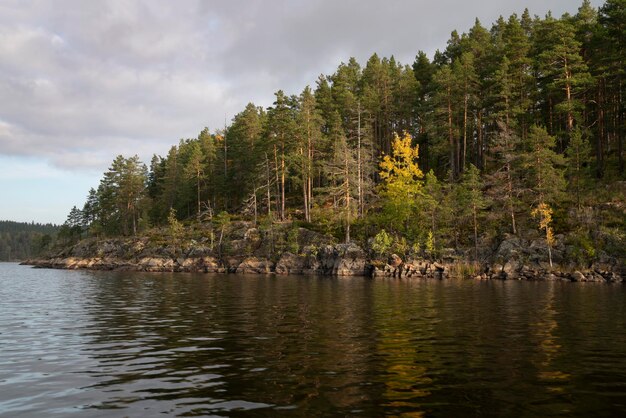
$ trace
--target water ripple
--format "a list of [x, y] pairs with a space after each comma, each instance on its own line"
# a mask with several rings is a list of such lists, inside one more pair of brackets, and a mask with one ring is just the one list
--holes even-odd
[[153, 274], [40, 270], [9, 264], [0, 264], [0, 417], [60, 416], [102, 417], [117, 416], [262, 416], [507, 416], [617, 416], [626, 414], [626, 293], [623, 286], [582, 286], [558, 283], [417, 281], [221, 275]]

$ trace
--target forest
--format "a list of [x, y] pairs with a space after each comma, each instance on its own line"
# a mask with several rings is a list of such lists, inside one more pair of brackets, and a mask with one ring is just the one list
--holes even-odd
[[27, 259], [37, 255], [53, 246], [58, 229], [58, 226], [50, 224], [30, 223], [25, 223], [9, 221], [0, 221], [0, 261], [18, 261]]
[[399, 251], [431, 252], [452, 248], [465, 251], [468, 258], [478, 260], [506, 236], [514, 235], [545, 240], [548, 250], [560, 240], [576, 248], [576, 262], [587, 263], [603, 253], [618, 255], [626, 248], [626, 215], [624, 166], [626, 38], [626, 0], [608, 0], [598, 10], [585, 0], [575, 14], [532, 16], [529, 11], [500, 18], [488, 28], [478, 21], [465, 33], [452, 32], [445, 48], [430, 57], [419, 50], [412, 65], [374, 54], [363, 65], [351, 57], [329, 75], [323, 75], [296, 95], [277, 90], [272, 107], [263, 108], [250, 103], [221, 130], [202, 129], [196, 137], [182, 139], [164, 156], [154, 155], [147, 166], [136, 156], [117, 156], [96, 187], [90, 190], [83, 208], [73, 207], [60, 236], [69, 241], [86, 236], [129, 236], [180, 222], [187, 225], [225, 219], [242, 219], [259, 224], [291, 222], [363, 245], [382, 243]]

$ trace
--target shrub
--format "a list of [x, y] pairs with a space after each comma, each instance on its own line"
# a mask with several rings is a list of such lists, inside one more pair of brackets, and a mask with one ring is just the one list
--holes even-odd
[[387, 253], [391, 247], [393, 242], [393, 238], [383, 229], [373, 238], [371, 245], [371, 249], [376, 255], [381, 256]]

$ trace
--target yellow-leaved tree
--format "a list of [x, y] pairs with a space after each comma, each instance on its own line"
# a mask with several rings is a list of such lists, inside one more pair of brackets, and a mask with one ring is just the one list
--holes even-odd
[[402, 138], [395, 133], [392, 145], [392, 155], [385, 155], [380, 164], [380, 176], [383, 181], [381, 188], [381, 195], [383, 203], [383, 214], [388, 225], [395, 230], [407, 234], [409, 230], [409, 221], [414, 212], [417, 200], [422, 188], [422, 182], [423, 174], [419, 167], [417, 162], [419, 155], [418, 145], [412, 146], [412, 136], [404, 131]]
[[552, 262], [551, 247], [555, 244], [555, 240], [553, 232], [551, 225], [552, 219], [552, 209], [547, 203], [541, 202], [537, 207], [532, 210], [531, 215], [536, 218], [539, 218], [539, 228], [545, 231], [546, 237], [546, 241], [548, 249], [549, 261], [550, 267], [552, 267]]

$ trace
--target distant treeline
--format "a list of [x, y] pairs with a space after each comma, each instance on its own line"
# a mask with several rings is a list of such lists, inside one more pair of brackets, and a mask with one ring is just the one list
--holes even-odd
[[9, 221], [0, 221], [0, 261], [17, 261], [26, 259], [37, 255], [52, 245], [58, 231], [58, 226], [52, 224], [28, 223]]
[[430, 58], [419, 50], [412, 65], [402, 65], [394, 59], [372, 55], [363, 67], [353, 58], [339, 65], [333, 74], [320, 76], [313, 88], [307, 87], [297, 96], [276, 91], [274, 105], [265, 109], [249, 103], [223, 131], [202, 130], [197, 137], [182, 139], [164, 156], [154, 156], [148, 167], [136, 157], [117, 156], [97, 187], [91, 190], [82, 209], [73, 208], [60, 235], [71, 241], [87, 234], [99, 236], [131, 235], [183, 219], [206, 221], [223, 212], [261, 223], [297, 220], [340, 237], [365, 243], [385, 230], [401, 248], [474, 248], [474, 256], [487, 251], [507, 234], [529, 237], [540, 233], [550, 247], [566, 239], [574, 248], [584, 248], [583, 260], [599, 258], [600, 250], [617, 254], [624, 241], [624, 143], [626, 115], [626, 0], [609, 0], [597, 10], [584, 0], [576, 14], [533, 16], [527, 10], [484, 26], [477, 20], [467, 33], [452, 32], [445, 48]]

